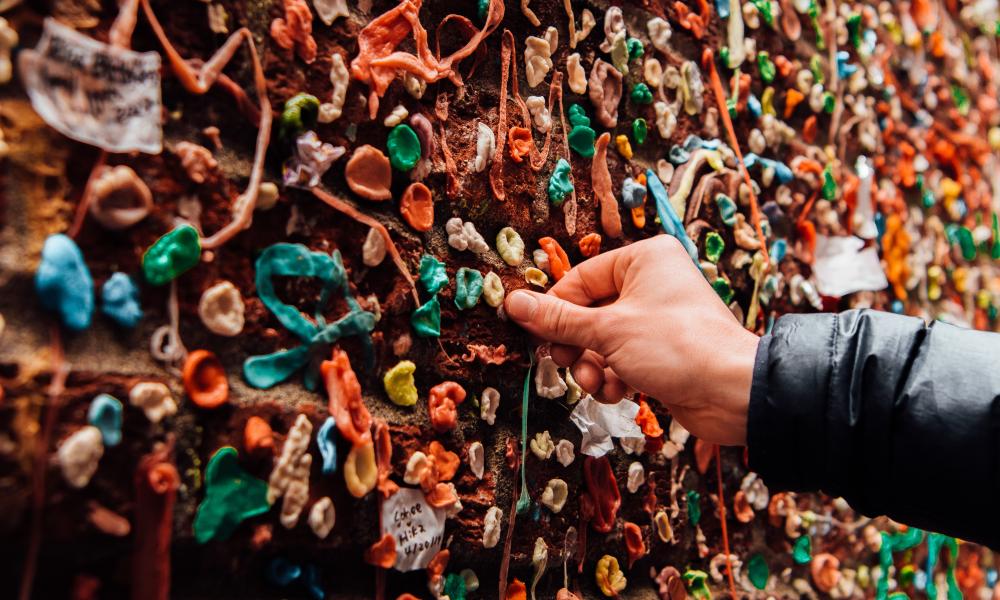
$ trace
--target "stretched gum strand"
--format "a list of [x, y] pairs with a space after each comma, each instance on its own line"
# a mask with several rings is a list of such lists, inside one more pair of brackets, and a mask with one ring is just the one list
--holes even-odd
[[[140, 3], [150, 25], [161, 44], [175, 74], [186, 90], [197, 95], [205, 94], [218, 80], [229, 92], [237, 94], [237, 103], [243, 106], [245, 98], [240, 98], [242, 90], [220, 72], [229, 62], [244, 39], [250, 51], [254, 75], [254, 84], [259, 104], [258, 133], [253, 163], [247, 188], [237, 199], [233, 219], [218, 231], [202, 241], [202, 248], [211, 250], [219, 247], [250, 225], [263, 175], [263, 164], [270, 137], [272, 115], [263, 71], [250, 29], [242, 28], [233, 33], [209, 60], [205, 62], [196, 70], [174, 48], [154, 13], [148, 0], [127, 0], [121, 7], [109, 33], [109, 38], [114, 46], [128, 48], [137, 22], [138, 8]], [[92, 183], [98, 170], [106, 161], [107, 153], [102, 151], [93, 167], [69, 232], [70, 237], [77, 235], [81, 227], [92, 196]]]
[[[511, 94], [520, 110], [523, 124], [530, 130], [532, 121], [526, 104], [519, 94], [517, 70], [517, 61], [511, 59], [515, 41], [510, 30], [505, 29], [502, 37], [501, 48], [501, 74], [498, 124], [496, 132], [496, 145], [489, 177], [492, 190], [496, 199], [503, 202], [506, 198], [503, 181], [503, 153], [507, 140], [507, 83], [511, 82]], [[546, 132], [542, 150], [538, 150], [533, 139], [529, 151], [529, 166], [536, 172], [540, 170], [547, 160], [551, 142], [553, 126]], [[562, 102], [562, 72], [557, 70], [552, 75], [547, 106], [551, 115], [557, 99], [559, 103], [561, 116], [563, 111]]]
[[312, 191], [317, 198], [338, 211], [376, 230], [386, 243], [387, 248], [393, 261], [410, 287], [417, 306], [421, 305], [415, 282], [388, 231], [378, 220], [360, 211], [347, 201], [323, 190], [315, 186]]
[[770, 262], [760, 221], [760, 210], [756, 195], [753, 190], [753, 184], [745, 164], [736, 133], [725, 102], [725, 94], [714, 61], [714, 54], [711, 48], [705, 48], [702, 57], [703, 66], [708, 69], [710, 82], [717, 104], [731, 144], [736, 155], [740, 171], [749, 189], [749, 195], [751, 207], [751, 220], [759, 239], [761, 240], [761, 251], [765, 260], [765, 275], [770, 266]]

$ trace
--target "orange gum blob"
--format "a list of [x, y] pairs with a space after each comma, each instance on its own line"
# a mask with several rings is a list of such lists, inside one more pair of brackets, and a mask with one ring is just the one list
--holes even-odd
[[431, 191], [424, 183], [414, 182], [406, 189], [400, 201], [400, 211], [403, 217], [412, 228], [421, 232], [429, 231], [433, 225], [434, 217], [434, 205]]
[[265, 448], [271, 451], [274, 449], [274, 441], [273, 430], [267, 421], [257, 416], [251, 416], [246, 422], [244, 430], [244, 447], [247, 453], [252, 453]]
[[457, 405], [462, 403], [466, 396], [466, 392], [458, 383], [451, 381], [446, 381], [430, 389], [428, 402], [431, 424], [439, 432], [443, 433], [454, 428], [457, 421]]
[[322, 362], [321, 372], [326, 384], [329, 399], [328, 406], [329, 412], [334, 418], [341, 435], [355, 446], [367, 442], [371, 442], [371, 433], [372, 417], [362, 401], [360, 384], [352, 369], [347, 354], [339, 349], [334, 349], [331, 360]]
[[558, 281], [568, 272], [571, 267], [567, 254], [554, 238], [548, 237], [539, 238], [539, 244], [548, 257], [550, 270], [555, 280]]
[[229, 389], [227, 377], [221, 363], [213, 352], [205, 350], [197, 350], [190, 353], [184, 365], [182, 375], [185, 390], [193, 402], [201, 408], [212, 409], [219, 407], [228, 400]]

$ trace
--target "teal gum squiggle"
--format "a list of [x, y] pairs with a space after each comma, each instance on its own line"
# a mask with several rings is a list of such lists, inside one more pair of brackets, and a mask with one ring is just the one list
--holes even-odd
[[[288, 331], [303, 343], [298, 347], [248, 358], [243, 365], [244, 377], [252, 387], [266, 389], [284, 381], [297, 371], [310, 364], [305, 374], [304, 384], [307, 389], [314, 390], [319, 376], [313, 359], [320, 358], [320, 353], [342, 337], [355, 336], [361, 338], [367, 365], [371, 368], [374, 363], [374, 351], [370, 335], [375, 325], [375, 315], [363, 310], [349, 291], [347, 275], [338, 250], [331, 254], [311, 251], [301, 244], [278, 243], [266, 248], [257, 260], [255, 282], [259, 298]], [[323, 285], [313, 319], [309, 319], [297, 308], [278, 299], [273, 282], [275, 276], [309, 277], [321, 279]], [[332, 294], [339, 292], [348, 306], [348, 313], [332, 323], [326, 323], [322, 312]]]

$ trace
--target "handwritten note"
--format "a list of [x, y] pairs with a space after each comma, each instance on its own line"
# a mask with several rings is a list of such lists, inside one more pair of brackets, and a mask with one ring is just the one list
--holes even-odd
[[396, 539], [397, 559], [394, 568], [399, 571], [411, 571], [425, 568], [434, 555], [439, 551], [443, 538], [445, 518], [445, 510], [431, 507], [425, 500], [422, 490], [415, 488], [401, 488], [398, 492], [385, 501], [382, 506], [382, 534], [390, 533]]
[[154, 154], [162, 151], [160, 57], [156, 52], [137, 52], [111, 46], [93, 39], [48, 18], [45, 22], [43, 33], [35, 49], [23, 50], [18, 57], [19, 71], [35, 111], [51, 126], [70, 138], [114, 152], [138, 151]]

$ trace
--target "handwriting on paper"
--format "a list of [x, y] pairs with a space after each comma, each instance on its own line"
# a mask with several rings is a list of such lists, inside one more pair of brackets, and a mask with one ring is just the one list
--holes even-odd
[[396, 539], [397, 560], [394, 569], [401, 571], [410, 571], [424, 568], [438, 551], [443, 540], [445, 513], [443, 509], [436, 509], [427, 504], [422, 491], [416, 488], [402, 488], [382, 504], [382, 534], [389, 533]]
[[70, 138], [114, 152], [138, 151], [154, 154], [162, 151], [160, 57], [156, 52], [136, 52], [102, 43], [48, 18], [45, 22], [43, 33], [35, 49], [24, 50], [17, 56], [20, 74], [35, 111], [51, 126]]

